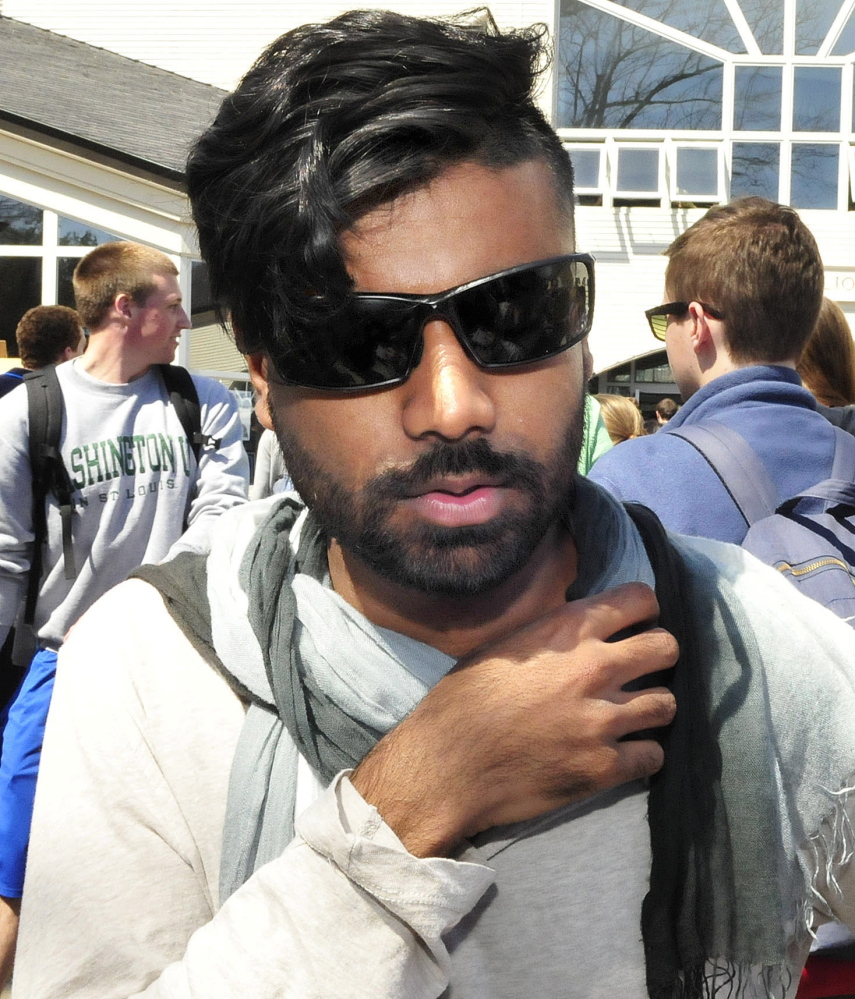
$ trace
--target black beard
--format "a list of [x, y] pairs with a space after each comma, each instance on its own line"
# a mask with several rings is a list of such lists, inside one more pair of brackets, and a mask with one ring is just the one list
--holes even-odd
[[[290, 477], [328, 539], [336, 538], [341, 548], [393, 583], [425, 593], [446, 596], [463, 596], [486, 592], [506, 580], [525, 565], [551, 526], [570, 510], [572, 503], [576, 470], [582, 443], [582, 409], [577, 410], [553, 456], [544, 465], [518, 452], [498, 452], [485, 437], [454, 444], [440, 442], [419, 456], [407, 470], [388, 470], [369, 482], [359, 493], [352, 493], [332, 477], [298, 441], [282, 432], [271, 406], [271, 414]], [[483, 524], [461, 527], [447, 527], [425, 523], [401, 529], [389, 524], [397, 501], [419, 494], [432, 479], [448, 476], [482, 474], [525, 495], [526, 503]]]

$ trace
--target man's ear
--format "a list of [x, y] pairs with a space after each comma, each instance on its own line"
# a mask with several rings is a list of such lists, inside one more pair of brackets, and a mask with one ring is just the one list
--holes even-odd
[[270, 416], [269, 386], [267, 374], [268, 359], [264, 353], [251, 353], [246, 355], [250, 379], [256, 392], [255, 413], [263, 427], [272, 430], [273, 426]]
[[698, 301], [694, 301], [689, 304], [689, 314], [693, 322], [691, 331], [689, 335], [692, 346], [696, 354], [701, 354], [709, 351], [712, 347], [717, 345], [714, 341], [713, 332], [708, 321], [708, 317], [703, 306]]
[[136, 304], [131, 296], [124, 292], [121, 292], [115, 298], [113, 304], [114, 309], [128, 321], [132, 318], [132, 307]]

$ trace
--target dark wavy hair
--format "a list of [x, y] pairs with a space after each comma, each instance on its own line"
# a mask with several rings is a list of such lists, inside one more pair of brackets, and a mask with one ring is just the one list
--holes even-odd
[[339, 236], [370, 210], [431, 181], [452, 164], [471, 160], [496, 169], [539, 158], [548, 164], [556, 182], [556, 210], [572, 225], [572, 166], [561, 142], [534, 101], [534, 83], [549, 60], [545, 26], [500, 33], [487, 10], [482, 9], [447, 20], [422, 19], [383, 11], [352, 11], [323, 24], [306, 25], [284, 34], [261, 55], [190, 152], [186, 181], [203, 256], [208, 263], [213, 294], [231, 318], [239, 346], [245, 353], [274, 347], [273, 354], [309, 335], [346, 301], [351, 285], [339, 245]]

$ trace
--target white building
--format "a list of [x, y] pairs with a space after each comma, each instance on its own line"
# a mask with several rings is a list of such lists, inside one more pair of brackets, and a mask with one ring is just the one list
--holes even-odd
[[[642, 312], [662, 299], [663, 249], [711, 203], [753, 192], [796, 206], [817, 237], [827, 269], [827, 293], [855, 318], [855, 241], [853, 237], [855, 0], [497, 0], [490, 7], [502, 27], [547, 22], [556, 40], [556, 58], [540, 99], [572, 150], [578, 174], [578, 246], [597, 255], [597, 312], [591, 343], [603, 388], [639, 395], [645, 404], [675, 390], [659, 346], [651, 337]], [[0, 335], [8, 336], [9, 315], [33, 304], [66, 300], [73, 259], [110, 233], [164, 248], [179, 263], [183, 288], [193, 304], [195, 330], [181, 358], [198, 370], [237, 372], [241, 362], [212, 323], [201, 271], [193, 282], [195, 246], [181, 189], [181, 165], [189, 143], [265, 44], [294, 25], [331, 16], [355, 4], [315, 0], [149, 0], [147, 4], [109, 0], [0, 0]], [[408, 13], [443, 15], [470, 6], [458, 0], [386, 3]]]

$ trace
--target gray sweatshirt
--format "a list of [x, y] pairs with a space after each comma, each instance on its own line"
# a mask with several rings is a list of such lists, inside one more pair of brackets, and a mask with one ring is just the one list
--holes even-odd
[[[58, 648], [70, 626], [96, 599], [141, 564], [162, 561], [181, 537], [175, 550], [204, 549], [209, 526], [222, 511], [245, 501], [248, 469], [235, 402], [226, 388], [211, 379], [193, 376], [200, 401], [202, 432], [222, 441], [218, 450], [203, 450], [198, 465], [156, 369], [127, 384], [110, 384], [88, 376], [77, 359], [56, 368], [66, 405], [60, 451], [75, 485], [73, 531], [77, 577], [65, 579], [59, 510], [51, 498], [48, 507], [48, 541], [35, 625], [40, 646]], [[0, 641], [16, 619], [26, 586], [32, 548], [31, 475], [28, 447], [27, 391], [21, 386], [0, 400], [0, 623]], [[188, 529], [182, 538], [186, 514]]]

